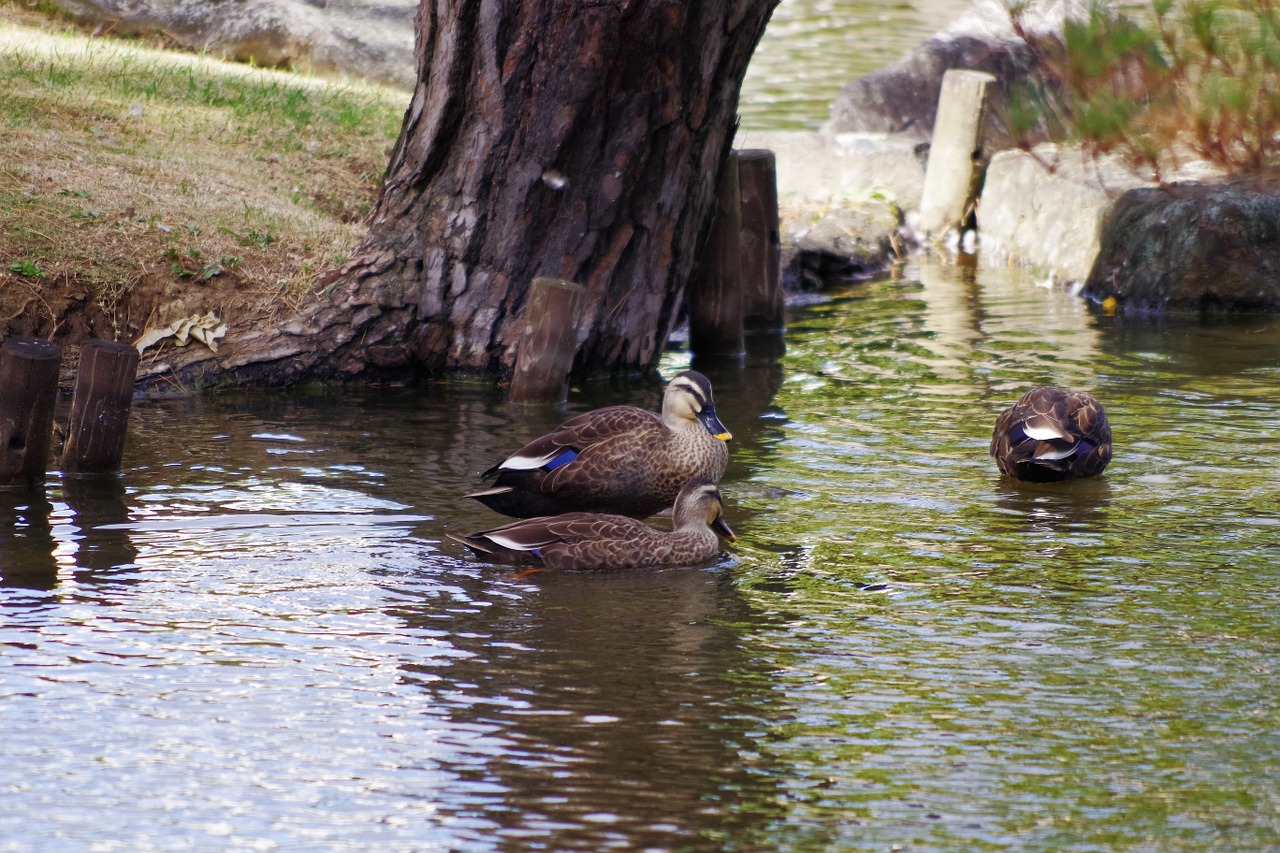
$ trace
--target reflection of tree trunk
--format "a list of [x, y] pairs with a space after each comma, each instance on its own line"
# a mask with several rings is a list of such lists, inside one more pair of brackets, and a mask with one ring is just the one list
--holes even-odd
[[300, 330], [262, 333], [250, 358], [286, 358], [277, 369], [322, 378], [388, 370], [509, 371], [528, 287], [536, 275], [574, 280], [587, 289], [578, 325], [578, 365], [599, 369], [648, 368], [655, 363], [671, 329], [715, 200], [716, 177], [731, 145], [740, 85], [746, 66], [777, 0], [670, 2], [663, 0], [622, 0], [571, 5], [500, 0], [422, 0], [417, 19], [418, 83], [368, 233], [340, 278], [326, 283], [325, 302]]

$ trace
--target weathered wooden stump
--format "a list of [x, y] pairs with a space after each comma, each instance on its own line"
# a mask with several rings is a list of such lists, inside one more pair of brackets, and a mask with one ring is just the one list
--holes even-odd
[[775, 153], [765, 149], [746, 149], [737, 152], [741, 201], [741, 264], [743, 284], [743, 321], [745, 329], [780, 332], [784, 325], [784, 308], [780, 277], [780, 233]]
[[30, 487], [44, 483], [52, 436], [53, 417], [57, 393], [60, 352], [54, 343], [28, 338], [10, 338], [0, 345], [0, 485], [24, 484]]
[[688, 285], [689, 348], [695, 355], [717, 357], [741, 357], [744, 351], [741, 232], [742, 228], [742, 209], [738, 163], [738, 157], [727, 158], [718, 186], [716, 211], [698, 269]]
[[560, 403], [567, 398], [568, 378], [578, 346], [577, 318], [585, 291], [581, 285], [565, 280], [550, 278], [536, 278], [532, 283], [525, 316], [525, 329], [517, 352], [508, 401], [515, 403]]
[[953, 68], [943, 77], [920, 205], [920, 228], [926, 235], [940, 236], [951, 230], [962, 230], [969, 213], [973, 208], [987, 161], [982, 138], [988, 86], [997, 79], [986, 72]]
[[125, 343], [90, 339], [82, 345], [62, 461], [63, 471], [70, 473], [111, 473], [119, 470], [124, 448], [129, 414], [139, 358], [137, 348]]

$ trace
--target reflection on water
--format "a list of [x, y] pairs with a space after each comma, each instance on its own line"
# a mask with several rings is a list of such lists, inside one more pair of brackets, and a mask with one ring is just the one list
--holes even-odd
[[[764, 762], [748, 763], [742, 760], [780, 704], [769, 692], [767, 674], [745, 654], [733, 625], [747, 614], [725, 573], [667, 571], [605, 575], [543, 575], [529, 581], [521, 597], [493, 603], [488, 609], [452, 623], [457, 645], [468, 654], [468, 683], [460, 690], [455, 675], [443, 680], [433, 667], [406, 666], [436, 707], [446, 709], [452, 727], [494, 733], [501, 742], [465, 779], [487, 792], [486, 829], [513, 849], [579, 850], [664, 848], [696, 844], [711, 831], [742, 839], [759, 836], [777, 816], [778, 778]], [[406, 607], [400, 612], [408, 624], [426, 627], [441, 622], [439, 611]], [[508, 626], [499, 642], [493, 642], [495, 624]]]
[[900, 59], [955, 20], [971, 6], [971, 0], [920, 0], [916, 2], [887, 4], [860, 0], [787, 0], [778, 5], [747, 71], [739, 108], [744, 128], [756, 130], [815, 129], [828, 120], [832, 101], [845, 84]]
[[26, 587], [36, 590], [52, 589], [57, 583], [56, 545], [53, 537], [54, 509], [43, 490], [29, 490], [25, 488], [0, 488], [0, 580], [5, 586]]
[[[489, 385], [460, 383], [342, 393], [261, 392], [136, 403], [122, 477], [52, 477], [44, 492], [0, 491], [0, 713], [11, 736], [0, 749], [0, 849], [652, 850], [1262, 850], [1280, 845], [1277, 690], [1280, 425], [1280, 329], [1270, 320], [1170, 321], [1157, 329], [1090, 315], [1078, 301], [1008, 270], [919, 262], [898, 279], [836, 289], [821, 303], [791, 310], [785, 344], [757, 340], [744, 364], [702, 364], [735, 440], [723, 487], [738, 542], [711, 567], [650, 572], [521, 574], [477, 562], [444, 534], [488, 527], [497, 517], [461, 498], [495, 460], [577, 411], [622, 402], [658, 409], [663, 380], [596, 379], [574, 387], [568, 407], [511, 409]], [[1103, 478], [1049, 486], [1002, 482], [986, 452], [994, 416], [1031, 385], [1047, 382], [1090, 388], [1105, 402], [1116, 434], [1116, 457]], [[661, 365], [668, 378], [689, 363], [675, 351]]]

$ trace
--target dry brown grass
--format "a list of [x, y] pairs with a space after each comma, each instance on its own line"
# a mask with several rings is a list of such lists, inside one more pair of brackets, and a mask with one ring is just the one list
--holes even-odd
[[89, 336], [135, 341], [147, 327], [210, 310], [232, 324], [280, 316], [312, 297], [316, 274], [343, 263], [366, 230], [365, 218], [399, 129], [407, 94], [361, 83], [336, 83], [153, 49], [126, 42], [56, 32], [13, 7], [0, 5], [0, 328], [0, 335], [25, 334], [73, 341]]

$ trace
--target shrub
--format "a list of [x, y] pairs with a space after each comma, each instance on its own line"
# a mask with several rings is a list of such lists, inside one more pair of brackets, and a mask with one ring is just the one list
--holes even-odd
[[1189, 159], [1202, 159], [1233, 173], [1257, 173], [1280, 162], [1280, 0], [1154, 0], [1149, 18], [1141, 24], [1096, 4], [1086, 17], [1066, 22], [1061, 41], [1030, 37], [1021, 28], [1021, 7], [1010, 10], [1015, 28], [1026, 37], [1060, 85], [1065, 122], [1075, 138], [1091, 155], [1113, 153], [1132, 170], [1158, 181], [1171, 167]]

